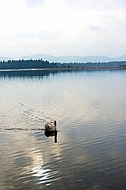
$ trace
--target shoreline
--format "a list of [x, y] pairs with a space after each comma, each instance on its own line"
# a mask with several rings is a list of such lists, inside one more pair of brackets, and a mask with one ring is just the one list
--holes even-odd
[[21, 71], [19, 72], [24, 71], [60, 71], [65, 70], [63, 71], [68, 70], [86, 70], [84, 71], [89, 70], [97, 70], [95, 71], [100, 70], [113, 70], [111, 69], [118, 70], [126, 70], [126, 67], [118, 66], [104, 66], [106, 67], [102, 66], [91, 66], [87, 67], [76, 67], [64, 68], [66, 67], [60, 68], [33, 68], [19, 69], [21, 68], [17, 69], [0, 69], [0, 72], [12, 72]]

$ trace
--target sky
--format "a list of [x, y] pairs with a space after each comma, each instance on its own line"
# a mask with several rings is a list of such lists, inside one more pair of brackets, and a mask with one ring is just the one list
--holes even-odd
[[57, 0], [0, 0], [0, 56], [9, 56], [14, 58], [18, 58], [22, 56], [32, 55], [37, 54], [44, 54], [56, 56], [70, 55], [73, 56], [102, 56], [117, 57], [122, 55], [126, 55], [126, 0]]

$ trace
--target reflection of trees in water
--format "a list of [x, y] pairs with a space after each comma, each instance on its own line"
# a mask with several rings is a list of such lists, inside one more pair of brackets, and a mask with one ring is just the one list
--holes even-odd
[[[51, 69], [53, 70], [49, 69], [50, 70], [46, 69], [42, 70], [43, 69], [30, 70], [31, 69], [27, 70], [8, 70], [10, 71], [6, 70], [2, 71], [1, 69], [0, 74], [0, 78], [6, 77], [11, 78], [17, 77], [22, 78], [20, 77], [25, 78], [33, 78], [35, 77], [42, 78], [46, 76], [49, 77], [47, 76], [54, 75], [60, 73], [71, 73], [86, 72], [96, 72], [96, 70], [80, 70], [64, 69]], [[102, 72], [104, 71], [105, 72], [103, 69]], [[99, 72], [98, 70], [97, 72]]]
[[13, 71], [15, 70], [6, 71], [8, 70], [4, 71], [0, 71], [0, 77], [11, 77], [9, 78], [17, 77], [21, 78], [22, 77], [31, 78], [35, 77], [39, 77], [41, 78], [45, 76], [54, 75], [60, 73], [76, 72], [81, 72], [78, 70], [79, 71], [75, 70], [77, 71], [73, 70], [66, 70], [68, 69], [64, 70], [57, 70], [59, 69], [55, 70], [45, 70], [37, 69], [39, 70], [35, 69], [37, 70], [17, 70]]
[[39, 77], [49, 76], [50, 74], [54, 74], [58, 72], [59, 71], [44, 70], [21, 70], [23, 71], [19, 70], [21, 71], [1, 71], [0, 73], [0, 77], [28, 77], [29, 78], [30, 77], [31, 78], [36, 76]]

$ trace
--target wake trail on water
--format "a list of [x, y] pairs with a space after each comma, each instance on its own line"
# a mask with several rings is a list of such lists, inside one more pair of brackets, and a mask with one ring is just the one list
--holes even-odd
[[[15, 130], [22, 131], [39, 131], [46, 130], [43, 128], [45, 124], [46, 123], [50, 121], [53, 121], [53, 119], [47, 116], [45, 116], [45, 113], [43, 111], [39, 110], [35, 107], [27, 105], [23, 103], [18, 103], [18, 105], [13, 107], [5, 112], [1, 113], [0, 114], [1, 123], [0, 124], [0, 130], [10, 130], [17, 131]], [[41, 125], [43, 127], [40, 127]], [[34, 127], [35, 125], [36, 127]], [[38, 125], [39, 127], [37, 127]]]
[[46, 129], [42, 128], [30, 128], [32, 129], [24, 128], [0, 128], [0, 130], [5, 130], [9, 131], [13, 130], [17, 131], [15, 130], [22, 131], [44, 131]]

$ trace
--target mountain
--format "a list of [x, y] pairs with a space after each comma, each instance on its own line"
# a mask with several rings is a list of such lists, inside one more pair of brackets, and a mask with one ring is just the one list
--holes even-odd
[[[120, 61], [126, 61], [126, 55], [121, 56], [119, 57], [115, 57], [111, 58], [106, 56], [55, 56], [40, 54], [36, 54], [34, 55], [19, 57], [19, 59], [29, 60], [30, 59], [36, 60], [39, 59], [48, 60], [50, 62], [55, 62], [66, 63], [75, 62], [79, 63], [94, 62], [105, 62]], [[0, 61], [6, 60], [5, 61], [14, 59], [10, 57], [0, 57]]]
[[122, 55], [124, 56], [117, 57], [117, 61], [124, 60], [122, 61], [126, 61], [126, 55]]
[[80, 63], [91, 62], [104, 62], [119, 61], [126, 61], [126, 55], [125, 55], [118, 57], [112, 58], [105, 56], [56, 56], [46, 55], [40, 54], [36, 54], [34, 55], [21, 57], [21, 59], [27, 59], [25, 60], [32, 59], [39, 59], [48, 60], [50, 62], [56, 62], [65, 63], [76, 62]]
[[0, 57], [0, 61], [2, 61], [5, 60], [3, 61], [12, 60], [12, 58], [10, 57]]

